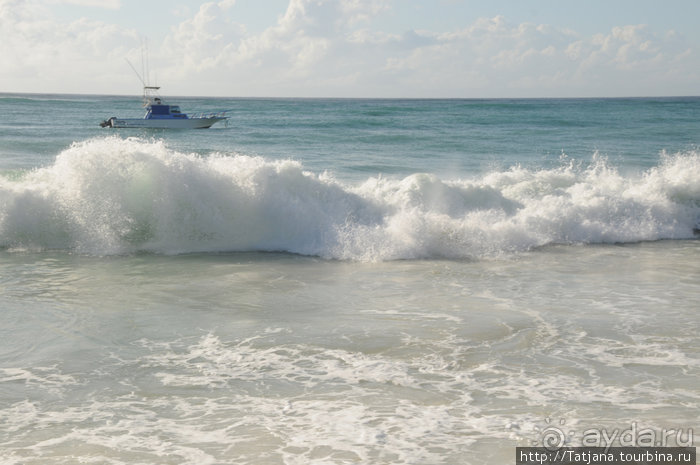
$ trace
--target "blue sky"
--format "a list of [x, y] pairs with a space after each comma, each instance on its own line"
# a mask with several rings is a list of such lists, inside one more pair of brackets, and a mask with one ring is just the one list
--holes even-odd
[[700, 3], [696, 0], [519, 1], [419, 0], [218, 0], [209, 2], [185, 0], [0, 0], [0, 91], [120, 94], [139, 94], [140, 84], [124, 58], [141, 67], [141, 43], [148, 42], [151, 80], [162, 86], [163, 95], [255, 96], [272, 97], [558, 97], [700, 95], [700, 32], [695, 23], [700, 16]]

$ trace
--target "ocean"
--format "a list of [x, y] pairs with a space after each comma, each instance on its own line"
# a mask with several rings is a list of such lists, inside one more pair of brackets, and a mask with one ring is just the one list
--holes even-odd
[[98, 123], [112, 116], [139, 117], [142, 113], [138, 97], [0, 94], [0, 464], [69, 464], [515, 464], [516, 446], [697, 445], [700, 427], [700, 98], [420, 100], [172, 98], [185, 112], [227, 110], [231, 120], [202, 131], [102, 129]]

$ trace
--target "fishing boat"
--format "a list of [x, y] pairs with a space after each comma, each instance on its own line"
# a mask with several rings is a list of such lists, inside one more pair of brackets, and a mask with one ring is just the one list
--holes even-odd
[[228, 119], [226, 111], [189, 116], [181, 111], [179, 106], [166, 104], [158, 94], [159, 86], [144, 85], [143, 101], [146, 112], [143, 118], [124, 118], [112, 117], [100, 123], [100, 127], [117, 128], [145, 128], [168, 129], [198, 129], [209, 128], [214, 124]]

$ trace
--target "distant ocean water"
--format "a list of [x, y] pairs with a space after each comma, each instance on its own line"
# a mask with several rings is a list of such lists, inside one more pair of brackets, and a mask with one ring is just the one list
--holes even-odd
[[177, 99], [184, 112], [229, 110], [230, 123], [196, 131], [104, 130], [97, 124], [110, 116], [140, 117], [140, 100], [129, 97], [0, 94], [0, 463], [219, 464], [455, 464], [514, 463], [516, 446], [538, 445], [549, 439], [576, 446], [596, 431], [650, 430], [669, 445], [696, 445], [700, 404], [700, 98], [489, 100]]

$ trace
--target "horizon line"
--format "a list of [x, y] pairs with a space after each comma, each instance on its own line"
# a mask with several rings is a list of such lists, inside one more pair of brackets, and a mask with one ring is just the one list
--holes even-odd
[[[700, 98], [700, 94], [696, 95], [663, 94], [649, 95], [590, 96], [558, 96], [518, 97], [513, 96], [497, 97], [491, 96], [469, 97], [353, 97], [327, 96], [244, 96], [184, 95], [166, 94], [167, 98], [203, 99], [207, 98], [214, 99], [264, 99], [271, 100], [276, 99], [281, 100], [285, 99], [290, 100], [577, 100], [596, 99], [600, 100], [607, 99], [639, 99], [662, 98]], [[80, 93], [68, 92], [28, 92], [0, 91], [0, 95], [60, 96], [87, 97], [127, 97], [142, 98], [139, 94]]]

